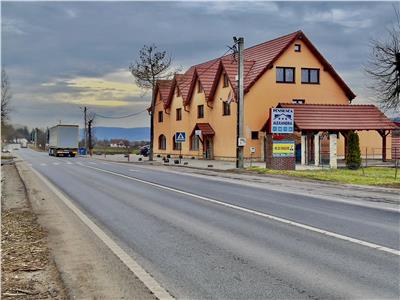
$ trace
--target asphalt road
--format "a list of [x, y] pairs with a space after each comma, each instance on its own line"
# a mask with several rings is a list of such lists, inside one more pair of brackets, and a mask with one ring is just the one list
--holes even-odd
[[346, 298], [381, 299], [385, 298], [396, 299], [400, 297], [400, 264], [399, 256], [282, 222], [253, 213], [257, 212], [292, 221], [351, 238], [376, 244], [396, 250], [400, 249], [399, 234], [400, 211], [380, 209], [304, 196], [270, 190], [267, 186], [251, 187], [237, 183], [222, 182], [216, 179], [172, 173], [130, 164], [107, 163], [86, 158], [55, 158], [43, 153], [22, 149], [17, 153], [35, 169], [48, 178], [80, 207], [127, 252], [139, 262], [165, 288], [175, 297], [201, 299], [209, 298], [222, 299], [299, 299], [310, 298], [317, 299]]

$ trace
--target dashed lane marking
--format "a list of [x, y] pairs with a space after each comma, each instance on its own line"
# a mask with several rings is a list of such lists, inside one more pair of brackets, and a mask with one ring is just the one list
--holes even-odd
[[134, 172], [138, 172], [140, 170], [130, 169], [129, 170], [129, 171]]
[[103, 241], [106, 246], [128, 267], [135, 276], [141, 280], [150, 291], [160, 300], [170, 300], [175, 299], [162, 286], [129, 255], [113, 240], [81, 211], [77, 206], [54, 185], [40, 173], [30, 166], [31, 170], [54, 192], [64, 203], [68, 207], [79, 217], [84, 224], [86, 224], [99, 239]]
[[239, 206], [220, 201], [210, 198], [202, 196], [166, 186], [148, 181], [133, 177], [95, 167], [89, 166], [84, 166], [89, 168], [117, 176], [135, 181], [156, 187], [162, 189], [185, 195], [205, 201], [237, 210], [248, 213], [268, 219], [276, 221], [304, 229], [324, 235], [332, 237], [349, 242], [378, 250], [400, 256], [400, 251], [398, 250], [387, 247], [369, 242], [346, 236], [315, 227], [296, 222], [264, 213]]
[[46, 166], [48, 164], [44, 163], [39, 164], [42, 166]]
[[59, 165], [59, 163], [55, 162], [53, 162], [53, 165]]

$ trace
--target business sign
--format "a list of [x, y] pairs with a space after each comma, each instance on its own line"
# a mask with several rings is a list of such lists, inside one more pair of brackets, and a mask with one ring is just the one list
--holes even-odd
[[273, 140], [272, 151], [272, 156], [275, 157], [294, 157], [295, 155], [295, 143], [294, 141], [286, 140], [282, 140], [276, 141], [278, 140]]
[[271, 111], [271, 133], [276, 133], [280, 134], [285, 133], [293, 133], [294, 131], [294, 111], [293, 109], [281, 108], [273, 108]]
[[185, 142], [186, 140], [186, 133], [184, 132], [176, 132], [175, 137], [175, 142]]
[[250, 153], [252, 153], [252, 154], [256, 152], [256, 147], [250, 147]]

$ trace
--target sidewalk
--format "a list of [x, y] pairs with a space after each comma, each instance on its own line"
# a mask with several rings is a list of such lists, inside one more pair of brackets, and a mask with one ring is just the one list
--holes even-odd
[[[235, 169], [237, 164], [233, 161], [211, 160], [193, 159], [189, 159], [185, 158], [181, 159], [179, 164], [175, 164], [174, 160], [179, 160], [178, 158], [170, 158], [168, 163], [164, 163], [161, 157], [155, 157], [152, 164], [165, 165], [179, 165], [189, 167], [203, 169], [226, 170]], [[93, 155], [92, 157], [96, 159], [119, 162], [139, 162], [146, 163], [149, 159], [140, 155], [130, 154], [129, 161], [127, 156], [120, 154], [116, 154], [114, 155], [106, 155], [108, 156], [100, 155]], [[245, 161], [245, 167], [255, 166], [260, 167], [265, 167], [265, 162], [254, 162]]]

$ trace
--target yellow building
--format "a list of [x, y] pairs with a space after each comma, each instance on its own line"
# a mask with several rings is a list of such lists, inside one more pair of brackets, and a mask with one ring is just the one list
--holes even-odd
[[[178, 74], [171, 80], [161, 80], [157, 83], [154, 125], [154, 154], [178, 156], [180, 153], [186, 157], [235, 160], [236, 156], [236, 122], [237, 118], [236, 89], [237, 62], [231, 54], [190, 67], [184, 74]], [[264, 159], [264, 133], [262, 129], [269, 116], [270, 109], [281, 103], [332, 104], [348, 105], [356, 96], [327, 61], [301, 31], [298, 31], [244, 50], [244, 132], [247, 142], [244, 150], [246, 158]], [[361, 133], [360, 142], [362, 151], [366, 147], [375, 148], [375, 156], [381, 149], [381, 139], [378, 133], [370, 131]], [[186, 132], [186, 143], [175, 143], [175, 132]], [[338, 143], [338, 156], [344, 156], [344, 138], [339, 136]], [[250, 152], [250, 148], [256, 149], [254, 154]], [[390, 139], [386, 146], [390, 148]], [[200, 129], [201, 135], [197, 135]]]

